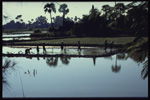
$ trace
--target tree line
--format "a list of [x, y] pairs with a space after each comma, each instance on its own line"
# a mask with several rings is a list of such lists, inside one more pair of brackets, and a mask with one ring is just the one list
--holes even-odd
[[70, 12], [69, 7], [65, 4], [61, 4], [58, 10], [63, 15], [61, 16], [52, 17], [54, 13], [56, 13], [55, 3], [47, 3], [44, 7], [43, 11], [45, 11], [45, 13], [49, 13], [50, 17], [50, 23], [47, 22], [47, 18], [45, 16], [41, 16], [36, 18], [35, 22], [34, 23], [32, 18], [31, 21], [28, 21], [28, 24], [25, 24], [21, 18], [21, 16], [17, 16], [16, 18], [17, 22], [12, 21], [3, 26], [3, 29], [8, 29], [12, 28], [13, 29], [17, 28], [21, 29], [48, 28], [48, 31], [53, 32], [56, 34], [59, 32], [60, 34], [58, 35], [62, 36], [66, 36], [65, 35], [81, 37], [85, 36], [96, 37], [107, 37], [112, 36], [110, 37], [117, 36], [148, 36], [148, 1], [134, 1], [126, 5], [123, 4], [125, 3], [116, 3], [115, 1], [115, 5], [113, 7], [107, 4], [108, 5], [103, 5], [101, 10], [95, 8], [93, 4], [88, 14], [83, 16], [81, 19], [76, 16], [73, 18], [67, 17], [66, 19], [66, 15]]

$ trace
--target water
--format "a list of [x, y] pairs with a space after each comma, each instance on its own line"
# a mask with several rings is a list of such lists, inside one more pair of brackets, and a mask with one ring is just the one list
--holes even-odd
[[[20, 40], [30, 40], [32, 38], [29, 37], [31, 33], [34, 33], [34, 31], [20, 31], [20, 32], [6, 33], [4, 33], [2, 34], [3, 40], [7, 41], [8, 40], [15, 40], [13, 39]], [[47, 31], [42, 31], [42, 33], [47, 33]], [[29, 36], [25, 38], [21, 36]], [[9, 38], [5, 38], [8, 37], [9, 37]], [[10, 38], [10, 37], [11, 37], [12, 38]], [[17, 37], [17, 38], [16, 39], [16, 37]]]
[[[63, 53], [60, 49], [60, 46], [56, 46], [53, 48], [50, 46], [45, 46], [46, 48], [47, 54], [63, 54], [61, 53], [68, 55], [99, 55], [106, 54], [106, 52], [110, 52], [111, 50], [108, 48], [106, 51], [102, 48], [97, 47], [93, 48], [82, 47], [82, 49], [79, 53], [77, 48], [72, 48], [74, 47], [70, 48], [64, 48], [64, 49]], [[3, 48], [2, 52], [5, 54], [9, 53], [18, 54], [19, 52], [23, 54], [25, 54], [25, 49], [26, 49], [28, 48], [17, 47], [19, 48], [9, 47], [3, 46]], [[32, 46], [31, 48], [33, 49], [30, 50], [31, 54], [37, 54], [36, 46]], [[41, 46], [39, 46], [40, 50], [39, 48], [39, 54], [43, 54], [43, 47]], [[112, 51], [116, 50], [117, 49], [112, 49]]]
[[25, 37], [27, 38], [4, 38], [2, 39], [6, 41], [11, 40], [30, 40], [32, 38], [29, 37]]
[[15, 37], [26, 36], [30, 36], [30, 34], [12, 34], [10, 35], [1, 35], [4, 37]]
[[[23, 57], [3, 57], [3, 65], [6, 58], [11, 60], [17, 62], [17, 64], [14, 68], [14, 70], [8, 68], [8, 73], [5, 77], [9, 85], [3, 84], [3, 92], [2, 94], [4, 98], [7, 97], [148, 97], [148, 79], [143, 80], [141, 77], [141, 72], [143, 63], [139, 63], [135, 62], [132, 58], [125, 59], [117, 56], [121, 56], [124, 54], [119, 54], [108, 57], [87, 58], [77, 57], [63, 57], [44, 58], [40, 57], [39, 59], [34, 57], [30, 59]], [[6, 50], [8, 51], [13, 49], [11, 48], [3, 49], [3, 54]], [[53, 50], [58, 53], [61, 49], [55, 50], [57, 51]], [[23, 47], [18, 49], [24, 49]], [[115, 66], [119, 66], [116, 69]], [[90, 49], [87, 50], [91, 51]]]

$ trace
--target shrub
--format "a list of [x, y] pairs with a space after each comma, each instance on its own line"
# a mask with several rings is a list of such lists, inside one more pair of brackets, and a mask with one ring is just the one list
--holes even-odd
[[38, 29], [33, 32], [35, 33], [42, 33], [40, 29]]

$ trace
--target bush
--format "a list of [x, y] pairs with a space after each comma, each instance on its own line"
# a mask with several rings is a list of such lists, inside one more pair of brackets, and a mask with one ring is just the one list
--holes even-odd
[[42, 33], [40, 29], [38, 29], [33, 32], [35, 33]]

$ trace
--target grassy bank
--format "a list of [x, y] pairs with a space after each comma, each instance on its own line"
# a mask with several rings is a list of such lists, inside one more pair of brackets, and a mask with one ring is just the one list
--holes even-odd
[[[69, 45], [73, 44], [77, 44], [79, 40], [82, 46], [82, 44], [97, 45], [103, 45], [106, 39], [109, 44], [111, 41], [114, 41], [114, 44], [117, 45], [123, 45], [125, 44], [133, 41], [135, 37], [104, 37], [106, 38], [102, 37], [104, 38], [98, 37], [84, 37], [82, 38], [66, 38], [47, 40], [42, 40], [32, 41], [16, 42], [13, 44], [43, 44], [41, 43], [50, 44], [61, 44], [61, 42], [64, 42], [64, 44], [71, 44]], [[148, 37], [144, 37], [145, 40], [148, 40]]]

